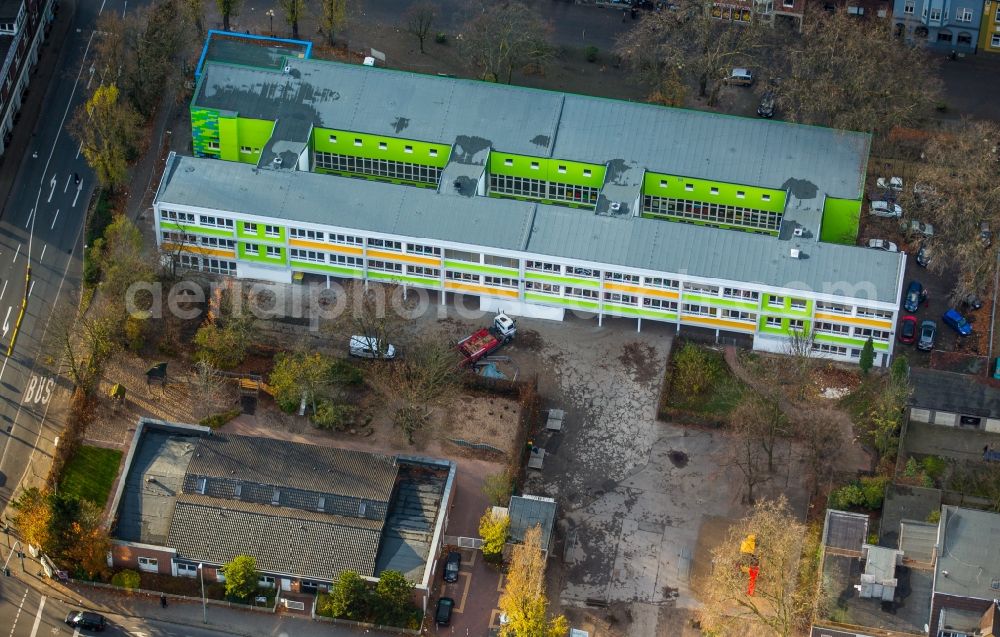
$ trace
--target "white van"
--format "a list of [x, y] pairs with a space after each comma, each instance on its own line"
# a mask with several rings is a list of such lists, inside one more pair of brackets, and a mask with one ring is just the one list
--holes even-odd
[[371, 358], [394, 359], [396, 351], [392, 344], [387, 344], [383, 350], [377, 338], [368, 336], [355, 335], [350, 337], [349, 351], [352, 356], [364, 358]]

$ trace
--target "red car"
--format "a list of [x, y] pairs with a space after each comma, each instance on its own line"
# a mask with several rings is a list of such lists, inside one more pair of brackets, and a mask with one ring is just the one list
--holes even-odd
[[917, 335], [917, 320], [913, 315], [908, 315], [901, 318], [898, 333], [898, 339], [901, 343], [908, 344], [914, 343]]

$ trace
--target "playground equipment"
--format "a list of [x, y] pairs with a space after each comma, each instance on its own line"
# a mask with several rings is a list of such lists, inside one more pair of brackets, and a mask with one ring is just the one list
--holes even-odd
[[747, 596], [753, 596], [755, 590], [756, 582], [760, 572], [759, 559], [756, 554], [756, 534], [749, 534], [740, 542], [740, 557], [739, 566], [740, 570], [748, 575], [748, 579]]

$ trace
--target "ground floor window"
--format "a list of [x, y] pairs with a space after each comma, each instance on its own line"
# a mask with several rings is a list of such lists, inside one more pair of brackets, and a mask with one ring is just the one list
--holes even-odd
[[148, 572], [158, 572], [158, 558], [138, 557], [138, 568], [143, 571]]
[[645, 195], [643, 199], [643, 212], [655, 215], [666, 215], [714, 224], [721, 224], [770, 231], [778, 231], [783, 216], [779, 213], [738, 206]]
[[990, 46], [994, 48], [1000, 48], [1000, 34], [994, 34], [991, 38], [991, 42]]
[[359, 157], [316, 151], [314, 156], [316, 168], [328, 170], [361, 174], [434, 184], [436, 185], [440, 179], [441, 169], [437, 167], [398, 161]]
[[561, 286], [553, 284], [530, 281], [525, 281], [525, 289], [531, 291], [540, 292], [550, 294], [559, 294]]
[[590, 205], [595, 205], [599, 190], [595, 188], [550, 181], [499, 174], [490, 174], [490, 191], [499, 194], [515, 196], [537, 198]]
[[196, 270], [232, 276], [236, 274], [236, 262], [214, 258], [203, 258], [196, 255], [182, 254], [179, 257], [179, 265], [183, 268]]
[[197, 565], [193, 564], [181, 563], [177, 563], [176, 567], [178, 576], [193, 577], [197, 576], [198, 569]]
[[262, 587], [274, 588], [275, 584], [275, 579], [273, 576], [265, 575], [261, 575], [258, 581], [258, 585]]
[[814, 352], [844, 356], [848, 354], [848, 348], [824, 343], [813, 343], [812, 349]]

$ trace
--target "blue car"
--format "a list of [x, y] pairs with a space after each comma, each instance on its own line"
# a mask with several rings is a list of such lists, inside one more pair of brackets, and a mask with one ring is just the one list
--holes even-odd
[[919, 281], [913, 280], [909, 285], [904, 300], [904, 307], [907, 312], [913, 313], [917, 311], [921, 303], [925, 298], [925, 293], [922, 285]]
[[957, 332], [962, 336], [969, 336], [972, 332], [972, 326], [959, 312], [952, 308], [947, 311], [942, 317], [942, 321]]

